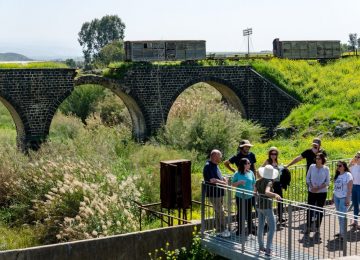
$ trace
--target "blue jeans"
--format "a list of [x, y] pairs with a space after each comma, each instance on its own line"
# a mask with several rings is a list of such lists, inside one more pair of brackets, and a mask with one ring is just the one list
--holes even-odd
[[360, 185], [353, 184], [352, 195], [352, 201], [354, 208], [354, 215], [355, 221], [357, 224], [357, 220], [359, 212], [360, 194]]
[[[346, 213], [347, 211], [347, 207], [345, 206], [346, 198], [347, 197], [342, 198], [338, 198], [335, 196], [334, 195], [334, 199], [336, 210], [340, 213]], [[345, 234], [345, 215], [341, 214], [339, 214], [339, 220], [340, 230], [340, 234], [343, 235]]]
[[265, 218], [267, 222], [269, 227], [269, 231], [267, 237], [267, 244], [266, 249], [271, 250], [272, 248], [272, 244], [273, 238], [275, 231], [275, 217], [273, 211], [273, 209], [261, 209], [257, 208], [258, 216], [259, 223], [257, 236], [260, 249], [264, 249], [264, 237], [263, 239], [264, 226]]

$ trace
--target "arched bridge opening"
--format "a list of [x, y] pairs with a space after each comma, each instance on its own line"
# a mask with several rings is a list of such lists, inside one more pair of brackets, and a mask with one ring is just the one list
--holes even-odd
[[[243, 118], [247, 118], [247, 114], [243, 102], [237, 93], [233, 89], [231, 83], [221, 79], [212, 77], [206, 77], [202, 78], [199, 78], [191, 80], [185, 84], [176, 92], [172, 98], [173, 101], [175, 102], [182, 93], [188, 89], [200, 83], [204, 83], [212, 87], [219, 92], [222, 97], [222, 101], [226, 103], [232, 107], [240, 112]], [[170, 104], [170, 107], [166, 107], [169, 112], [173, 104]]]
[[144, 115], [143, 115], [142, 111], [133, 97], [128, 94], [129, 89], [127, 89], [118, 82], [114, 80], [98, 76], [90, 75], [88, 76], [82, 76], [75, 79], [75, 87], [90, 84], [103, 86], [104, 88], [108, 89], [121, 99], [127, 108], [129, 112], [131, 118], [132, 126], [132, 130], [133, 136], [137, 141], [141, 141], [145, 138], [147, 133]]
[[[0, 102], [9, 113], [12, 119], [15, 126], [16, 134], [16, 140], [17, 148], [18, 146], [21, 150], [25, 149], [24, 145], [26, 136], [25, 131], [24, 123], [23, 122], [24, 120], [19, 113], [19, 109], [15, 109], [17, 108], [10, 102], [8, 97], [6, 97], [1, 92], [0, 95]], [[9, 116], [5, 114], [7, 113], [3, 113], [2, 115], [3, 117], [7, 117]], [[11, 131], [12, 130], [12, 126], [10, 126], [10, 129], [6, 129]], [[8, 118], [4, 118], [5, 121]]]

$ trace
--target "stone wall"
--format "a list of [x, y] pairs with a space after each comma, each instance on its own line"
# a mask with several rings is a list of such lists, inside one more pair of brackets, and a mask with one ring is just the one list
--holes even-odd
[[167, 241], [170, 245], [169, 249], [173, 249], [184, 247], [190, 247], [192, 240], [192, 235], [195, 225], [200, 231], [200, 224], [188, 224], [179, 226], [159, 229], [139, 232], [131, 233], [103, 238], [79, 241], [23, 249], [4, 251], [0, 251], [0, 260], [85, 260], [83, 259], [110, 260], [116, 259], [123, 260], [142, 260], [150, 259], [148, 252], [154, 253], [155, 249], [165, 248]]
[[14, 120], [18, 134], [17, 139], [18, 146], [22, 149], [26, 149], [28, 147], [37, 148], [42, 141], [47, 137], [53, 116], [58, 107], [62, 102], [73, 90], [75, 71], [72, 69], [0, 69], [0, 95], [2, 103], [8, 108]]

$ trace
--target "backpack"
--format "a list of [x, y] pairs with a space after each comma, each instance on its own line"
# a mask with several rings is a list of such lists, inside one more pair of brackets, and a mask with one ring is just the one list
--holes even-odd
[[286, 190], [288, 186], [290, 186], [291, 179], [291, 175], [290, 171], [286, 168], [284, 168], [283, 170], [282, 168], [280, 179], [281, 187], [285, 189]]

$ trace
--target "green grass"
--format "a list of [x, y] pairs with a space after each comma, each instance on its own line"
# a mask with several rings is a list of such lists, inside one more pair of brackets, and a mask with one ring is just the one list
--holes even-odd
[[65, 63], [55, 62], [29, 62], [27, 63], [0, 63], [0, 69], [33, 69], [52, 68], [68, 68], [68, 67]]
[[280, 125], [286, 127], [294, 126], [297, 130], [298, 136], [319, 135], [324, 136], [329, 135], [339, 123], [346, 122], [355, 127], [360, 125], [360, 59], [356, 58], [348, 58], [331, 62], [325, 65], [322, 65], [315, 61], [298, 61], [274, 59], [267, 61], [263, 61], [259, 60], [252, 63], [252, 66], [261, 74], [265, 76], [288, 92], [302, 100], [303, 104], [293, 110], [290, 114]]
[[23, 248], [35, 246], [40, 245], [40, 244], [35, 235], [36, 233], [33, 228], [27, 226], [15, 228], [10, 228], [6, 226], [2, 226], [0, 222], [0, 251], [3, 250], [7, 250]]

